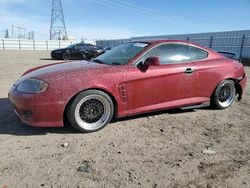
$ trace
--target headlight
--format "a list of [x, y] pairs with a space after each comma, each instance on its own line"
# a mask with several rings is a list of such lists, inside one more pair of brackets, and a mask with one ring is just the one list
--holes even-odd
[[100, 53], [104, 51], [100, 49], [99, 49], [95, 51], [98, 53]]
[[46, 91], [48, 87], [48, 84], [45, 82], [41, 80], [33, 78], [29, 78], [21, 82], [17, 85], [17, 90], [21, 92], [28, 93], [41, 93]]

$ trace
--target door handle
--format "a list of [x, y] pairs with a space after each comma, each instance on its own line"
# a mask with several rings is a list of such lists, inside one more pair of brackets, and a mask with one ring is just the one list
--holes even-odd
[[186, 74], [190, 74], [194, 72], [196, 70], [191, 68], [186, 68], [185, 72]]

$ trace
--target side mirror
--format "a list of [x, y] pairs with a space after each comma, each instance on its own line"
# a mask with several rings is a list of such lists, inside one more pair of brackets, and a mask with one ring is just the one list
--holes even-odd
[[143, 62], [145, 63], [141, 62], [139, 63], [137, 67], [143, 72], [146, 72], [150, 65], [151, 66], [158, 66], [160, 65], [160, 61], [159, 57], [149, 57]]
[[160, 65], [160, 61], [159, 57], [149, 57], [144, 61], [144, 65], [149, 67], [150, 66], [159, 66]]

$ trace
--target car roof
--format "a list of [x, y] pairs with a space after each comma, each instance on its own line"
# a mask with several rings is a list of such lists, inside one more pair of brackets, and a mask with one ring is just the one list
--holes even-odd
[[207, 51], [211, 51], [211, 49], [204, 46], [200, 45], [196, 43], [191, 42], [186, 40], [178, 40], [162, 39], [149, 39], [147, 40], [140, 40], [130, 41], [133, 42], [138, 42], [149, 43], [155, 45], [163, 43], [183, 43], [191, 45], [198, 47]]
[[81, 43], [77, 43], [75, 44], [82, 45], [92, 45], [94, 44], [80, 42]]

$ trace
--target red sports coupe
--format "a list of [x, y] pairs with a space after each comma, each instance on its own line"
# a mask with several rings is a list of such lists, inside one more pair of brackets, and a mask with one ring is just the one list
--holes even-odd
[[9, 97], [15, 108], [16, 113], [21, 120], [28, 125], [42, 127], [62, 127], [66, 117], [71, 125], [78, 130], [84, 132], [91, 132], [99, 130], [109, 123], [113, 116], [117, 118], [161, 110], [199, 105], [207, 103], [218, 109], [223, 109], [229, 107], [233, 102], [236, 96], [240, 99], [244, 92], [247, 79], [242, 64], [235, 60], [229, 59], [214, 51], [205, 47], [185, 41], [169, 40], [155, 40], [151, 41], [143, 41], [129, 42], [116, 47], [96, 58], [90, 61], [78, 61], [70, 63], [59, 63], [42, 66], [29, 70], [14, 84], [9, 93]]

